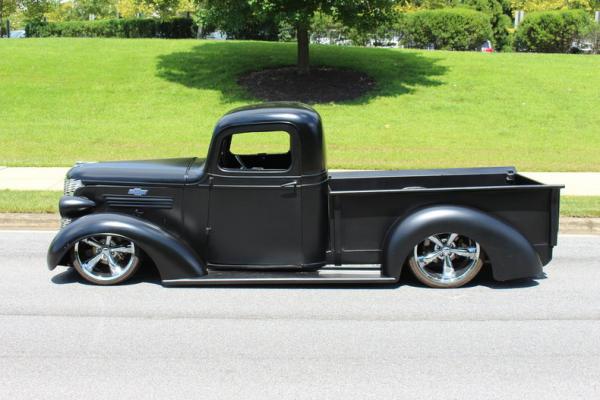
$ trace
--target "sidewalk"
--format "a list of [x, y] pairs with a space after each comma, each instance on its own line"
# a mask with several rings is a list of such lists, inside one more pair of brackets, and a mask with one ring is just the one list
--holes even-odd
[[[51, 190], [62, 191], [64, 177], [69, 168], [58, 167], [44, 168], [22, 167], [0, 167], [0, 190]], [[563, 184], [567, 187], [561, 191], [561, 195], [585, 196], [600, 196], [600, 172], [520, 172], [520, 173], [540, 182], [548, 184]]]
[[51, 190], [62, 191], [66, 172], [71, 168], [57, 167], [34, 168], [32, 167], [0, 167], [0, 190]]

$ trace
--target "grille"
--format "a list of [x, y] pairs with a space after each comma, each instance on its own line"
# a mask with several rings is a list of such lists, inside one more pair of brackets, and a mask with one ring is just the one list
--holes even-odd
[[76, 190], [84, 186], [81, 181], [82, 180], [78, 180], [66, 178], [64, 182], [64, 195], [73, 196]]
[[[73, 196], [76, 190], [84, 186], [81, 180], [66, 178], [64, 182], [64, 195]], [[61, 218], [60, 227], [61, 229], [71, 223], [73, 219], [67, 218]]]

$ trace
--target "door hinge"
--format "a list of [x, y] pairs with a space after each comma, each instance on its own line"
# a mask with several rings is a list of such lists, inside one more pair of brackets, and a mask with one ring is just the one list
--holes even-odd
[[515, 182], [515, 171], [513, 170], [508, 170], [506, 174], [506, 182], [509, 184], [514, 184]]

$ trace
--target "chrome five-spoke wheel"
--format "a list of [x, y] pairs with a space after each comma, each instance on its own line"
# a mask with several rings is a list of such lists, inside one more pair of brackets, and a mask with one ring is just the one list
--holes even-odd
[[93, 283], [104, 285], [116, 284], [124, 281], [128, 278], [133, 275], [139, 266], [139, 251], [132, 241], [122, 236], [111, 234], [99, 234], [82, 239], [75, 244], [73, 250], [73, 265], [83, 278]]
[[482, 267], [482, 261], [480, 245], [476, 241], [457, 233], [437, 233], [426, 238], [414, 247], [414, 253], [409, 262], [411, 269], [419, 281], [430, 287], [443, 288], [459, 287], [467, 283], [475, 277]]

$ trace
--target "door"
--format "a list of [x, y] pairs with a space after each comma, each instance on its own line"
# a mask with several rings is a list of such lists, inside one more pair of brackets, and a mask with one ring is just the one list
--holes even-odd
[[272, 126], [253, 127], [253, 132], [248, 132], [243, 129], [232, 130], [222, 136], [216, 161], [211, 176], [209, 207], [208, 262], [213, 265], [224, 265], [253, 268], [275, 266], [299, 267], [302, 261], [301, 220], [301, 191], [297, 186], [299, 163], [295, 148], [295, 132], [290, 127]]

